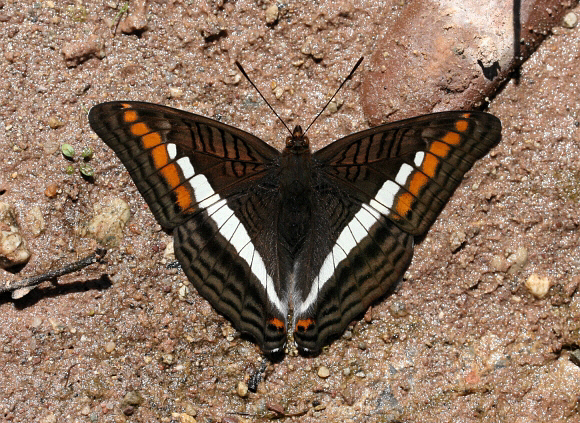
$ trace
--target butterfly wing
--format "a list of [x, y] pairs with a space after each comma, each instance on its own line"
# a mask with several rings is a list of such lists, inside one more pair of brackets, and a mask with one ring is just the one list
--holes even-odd
[[312, 219], [315, 225], [297, 262], [294, 276], [295, 282], [293, 296], [293, 326], [294, 340], [302, 351], [315, 354], [334, 336], [340, 335], [349, 323], [362, 313], [376, 300], [387, 292], [389, 288], [396, 283], [410, 263], [412, 256], [413, 236], [402, 230], [388, 219], [350, 195], [347, 191], [326, 178], [323, 174], [318, 174], [317, 194], [313, 200]]
[[228, 317], [238, 330], [251, 335], [264, 351], [278, 351], [285, 343], [287, 304], [278, 294], [284, 292], [278, 270], [276, 252], [276, 222], [270, 212], [278, 208], [277, 183], [279, 152], [251, 134], [207, 118], [164, 106], [139, 102], [108, 102], [93, 107], [88, 115], [91, 127], [120, 158], [159, 223], [167, 229], [173, 229], [176, 256], [193, 285], [216, 309]]
[[435, 219], [474, 162], [488, 152], [500, 140], [501, 128], [500, 120], [491, 115], [479, 112], [445, 112], [422, 116], [377, 127], [348, 136], [314, 153], [313, 158], [317, 163], [319, 183], [316, 217], [319, 221], [335, 223], [327, 235], [332, 242], [315, 254], [313, 247], [302, 261], [305, 282], [297, 282], [294, 294], [294, 339], [303, 350], [317, 351], [333, 336], [339, 335], [356, 315], [361, 313], [400, 279], [411, 261], [413, 236], [424, 234]]
[[474, 162], [485, 155], [500, 139], [501, 123], [495, 116], [481, 112], [443, 112], [409, 119], [380, 126], [348, 136], [316, 152], [314, 156], [320, 162], [322, 171], [339, 185], [349, 188], [349, 193], [391, 219], [400, 228], [414, 235], [424, 235]]

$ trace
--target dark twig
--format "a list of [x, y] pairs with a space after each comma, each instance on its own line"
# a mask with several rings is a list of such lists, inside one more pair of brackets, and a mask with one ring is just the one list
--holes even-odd
[[78, 261], [67, 265], [60, 269], [54, 270], [43, 274], [28, 278], [26, 278], [12, 284], [4, 286], [0, 286], [0, 293], [11, 292], [24, 288], [29, 288], [34, 287], [39, 284], [46, 281], [51, 280], [60, 276], [75, 272], [94, 263], [99, 262], [103, 259], [107, 251], [106, 249], [98, 248], [93, 254]]
[[63, 388], [63, 389], [67, 387], [71, 372], [72, 368], [79, 364], [80, 363], [73, 363], [68, 369], [66, 373], [66, 377], [65, 382]]

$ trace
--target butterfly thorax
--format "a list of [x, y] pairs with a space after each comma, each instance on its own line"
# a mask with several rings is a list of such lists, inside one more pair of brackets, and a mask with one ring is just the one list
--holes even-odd
[[293, 136], [287, 141], [287, 145], [281, 156], [279, 195], [280, 195], [280, 204], [278, 228], [283, 247], [295, 258], [309, 232], [311, 219], [312, 183], [312, 155], [309, 148], [308, 138], [304, 136], [300, 126], [296, 126], [293, 132]]

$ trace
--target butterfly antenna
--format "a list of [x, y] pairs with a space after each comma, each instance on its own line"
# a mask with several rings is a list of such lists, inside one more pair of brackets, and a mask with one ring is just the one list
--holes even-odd
[[286, 124], [270, 104], [265, 98], [260, 91], [252, 81], [247, 74], [240, 63], [236, 60], [235, 63], [238, 68], [243, 75], [256, 90], [261, 97], [272, 111], [275, 115], [282, 123], [287, 130], [292, 136], [292, 132]]
[[328, 101], [304, 132], [304, 134], [305, 134], [318, 118], [321, 115], [341, 89], [346, 82], [352, 77], [356, 70], [364, 59], [363, 55], [357, 62], [349, 74], [346, 78], [341, 84], [333, 95]]

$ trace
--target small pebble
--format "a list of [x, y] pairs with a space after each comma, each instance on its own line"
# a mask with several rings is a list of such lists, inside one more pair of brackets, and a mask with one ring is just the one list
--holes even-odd
[[496, 255], [492, 257], [490, 264], [493, 270], [493, 271], [500, 272], [506, 272], [510, 266], [510, 264], [503, 256], [499, 255]]
[[281, 415], [283, 415], [285, 414], [285, 410], [283, 406], [281, 404], [273, 403], [268, 403], [267, 405], [267, 409], [271, 411], [273, 411]]
[[526, 247], [520, 246], [515, 253], [511, 254], [507, 259], [510, 263], [510, 267], [507, 274], [513, 274], [518, 272], [524, 268], [527, 263], [528, 259], [528, 251]]
[[404, 302], [397, 300], [396, 300], [390, 305], [389, 310], [392, 316], [396, 318], [404, 317], [408, 315], [409, 313]]
[[53, 413], [49, 413], [40, 420], [40, 423], [55, 423], [57, 422], [57, 418], [56, 417]]
[[328, 378], [330, 374], [330, 373], [329, 369], [325, 366], [320, 366], [317, 373], [320, 378]]
[[276, 99], [280, 100], [284, 93], [284, 89], [282, 87], [278, 87], [274, 89], [274, 92]]
[[365, 313], [363, 318], [366, 323], [371, 323], [372, 321], [372, 307], [373, 306], [369, 307]]
[[458, 230], [451, 233], [449, 241], [451, 253], [452, 252], [454, 253], [457, 252], [466, 241], [466, 233], [460, 230]]
[[170, 87], [169, 90], [169, 98], [174, 98], [178, 99], [183, 97], [183, 91], [179, 88], [174, 87]]
[[123, 415], [124, 413], [127, 417], [128, 416], [132, 415], [135, 411], [135, 407], [134, 407], [130, 405], [127, 405], [122, 408]]
[[562, 24], [565, 28], [571, 28], [569, 29], [576, 27], [578, 20], [576, 15], [574, 12], [570, 12], [565, 15], [563, 19]]
[[125, 396], [123, 399], [123, 403], [134, 406], [138, 406], [143, 403], [143, 398], [141, 394], [137, 391], [129, 391]]
[[37, 329], [42, 323], [42, 319], [38, 317], [34, 317], [32, 320], [31, 325], [29, 325], [33, 328]]
[[175, 360], [173, 354], [163, 354], [162, 361], [163, 363], [167, 365], [171, 365], [174, 364]]
[[54, 184], [54, 183], [47, 186], [44, 192], [45, 196], [49, 198], [53, 198], [56, 196], [57, 192], [57, 188], [58, 188], [57, 184]]
[[[172, 417], [173, 416], [174, 417], [178, 417], [180, 423], [196, 423], [196, 419], [192, 416], [185, 413], [173, 413]], [[179, 414], [176, 416], [175, 415], [175, 414]]]
[[272, 4], [266, 9], [265, 14], [266, 23], [269, 25], [272, 25], [278, 20], [279, 16], [279, 10], [277, 5], [276, 4]]
[[526, 280], [525, 285], [527, 289], [537, 298], [541, 299], [541, 298], [545, 297], [549, 290], [550, 286], [550, 280], [546, 277], [542, 277], [536, 274], [533, 274]]
[[242, 397], [246, 397], [248, 394], [248, 387], [246, 383], [242, 381], [240, 381], [239, 383], [238, 381], [237, 389], [236, 389], [238, 396]]
[[570, 353], [570, 361], [577, 366], [580, 367], [580, 349], [576, 349]]
[[113, 352], [116, 346], [115, 342], [111, 341], [110, 341], [105, 344], [105, 350], [108, 354], [109, 353]]
[[49, 116], [48, 122], [47, 122], [50, 128], [55, 129], [57, 129], [63, 126], [64, 124], [64, 122], [57, 118], [53, 116], [51, 116], [50, 118]]
[[345, 101], [341, 100], [334, 99], [328, 104], [327, 108], [328, 112], [332, 114], [336, 113], [342, 106], [344, 102]]

